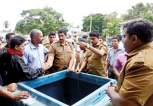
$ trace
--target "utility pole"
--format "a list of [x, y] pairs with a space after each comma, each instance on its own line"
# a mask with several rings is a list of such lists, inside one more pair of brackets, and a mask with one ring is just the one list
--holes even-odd
[[91, 33], [92, 21], [92, 14], [90, 14], [90, 31]]

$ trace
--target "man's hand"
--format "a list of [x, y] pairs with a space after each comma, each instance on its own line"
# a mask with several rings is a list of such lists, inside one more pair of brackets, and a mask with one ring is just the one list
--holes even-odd
[[86, 48], [87, 47], [87, 43], [83, 42], [77, 42], [78, 45], [80, 45], [80, 47]]
[[43, 65], [43, 67], [42, 67], [44, 70], [45, 71], [51, 67], [46, 61]]
[[106, 89], [106, 93], [109, 97], [111, 95], [109, 94], [113, 91], [115, 91], [115, 86], [110, 86]]
[[80, 69], [76, 69], [75, 72], [77, 76], [80, 74], [81, 70]]
[[20, 92], [15, 94], [14, 95], [12, 99], [15, 100], [25, 99], [29, 97], [29, 93], [25, 91]]
[[71, 72], [72, 71], [72, 67], [68, 67], [67, 70], [67, 72]]
[[17, 89], [17, 84], [16, 83], [12, 83], [8, 85], [7, 88], [8, 91], [13, 92]]

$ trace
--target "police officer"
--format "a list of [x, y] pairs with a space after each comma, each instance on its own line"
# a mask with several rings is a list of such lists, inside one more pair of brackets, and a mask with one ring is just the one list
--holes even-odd
[[55, 33], [51, 31], [51, 32], [48, 33], [48, 36], [49, 42], [44, 44], [44, 45], [48, 50], [50, 46], [54, 41], [55, 43], [56, 38], [56, 34]]
[[49, 67], [53, 66], [52, 67], [51, 71], [54, 72], [60, 71], [66, 69], [67, 69], [68, 72], [72, 71], [74, 62], [74, 49], [71, 43], [72, 42], [67, 42], [66, 39], [67, 33], [65, 29], [62, 28], [58, 30], [58, 33], [59, 41], [55, 42], [52, 44], [51, 45], [49, 49], [48, 59], [46, 64], [48, 64], [48, 68]]
[[76, 70], [76, 74], [80, 74], [80, 73], [85, 67], [87, 64], [87, 73], [100, 76], [106, 77], [106, 69], [105, 71], [103, 56], [106, 55], [106, 52], [104, 48], [105, 48], [103, 44], [101, 44], [101, 42], [99, 40], [100, 33], [99, 35], [98, 31], [94, 30], [95, 31], [91, 31], [89, 34], [92, 45], [91, 47], [89, 44], [83, 42], [79, 42], [78, 44], [83, 47], [85, 46], [88, 49], [85, 55], [85, 58], [80, 68], [81, 69]]
[[110, 98], [113, 104], [116, 106], [125, 106], [153, 106], [153, 61], [152, 57], [153, 53], [153, 41], [152, 43], [153, 37], [153, 24], [145, 20], [134, 20], [129, 22], [124, 25], [124, 39], [123, 43], [124, 43], [125, 50], [128, 54], [127, 61], [124, 66], [122, 70], [118, 79], [118, 83], [116, 87], [115, 86], [111, 86], [107, 88], [106, 92]]

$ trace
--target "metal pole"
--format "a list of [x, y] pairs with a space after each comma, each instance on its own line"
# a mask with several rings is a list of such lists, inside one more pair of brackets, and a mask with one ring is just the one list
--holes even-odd
[[92, 13], [90, 16], [90, 31], [91, 33], [92, 21]]

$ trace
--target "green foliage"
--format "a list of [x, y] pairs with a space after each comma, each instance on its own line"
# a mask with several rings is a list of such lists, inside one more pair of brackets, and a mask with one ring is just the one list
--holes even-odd
[[104, 37], [105, 36], [112, 36], [120, 33], [120, 29], [118, 25], [119, 25], [120, 21], [121, 20], [117, 18], [117, 14], [118, 13], [115, 12], [105, 15], [103, 22], [104, 23], [104, 27], [102, 31]]
[[[89, 30], [90, 32], [90, 20], [92, 19], [92, 25], [91, 30], [98, 30], [100, 34], [102, 33], [103, 21], [104, 15], [103, 15], [99, 13], [100, 14], [93, 14], [91, 15], [93, 16], [89, 15], [85, 17], [84, 16], [83, 23], [83, 27], [82, 31], [88, 32]], [[91, 17], [92, 17], [93, 18], [91, 18]]]
[[65, 22], [61, 14], [57, 12], [50, 7], [46, 7], [42, 9], [37, 9], [23, 10], [23, 13], [22, 11], [21, 16], [24, 18], [21, 20], [16, 24], [15, 31], [16, 32], [24, 34], [28, 34], [32, 29], [39, 29], [44, 33], [42, 34], [47, 35], [49, 31], [55, 31], [55, 32], [60, 28], [67, 28], [68, 24], [68, 23]]
[[[137, 18], [150, 19], [151, 17], [151, 13], [153, 13], [153, 3], [146, 3], [146, 5], [142, 3], [138, 3], [134, 6], [132, 6], [132, 8], [128, 10], [127, 9], [127, 13], [122, 15], [121, 17], [123, 21], [128, 20], [134, 19]], [[150, 13], [148, 13], [149, 10]], [[149, 18], [148, 16], [149, 14]], [[153, 18], [153, 15], [152, 16]]]

